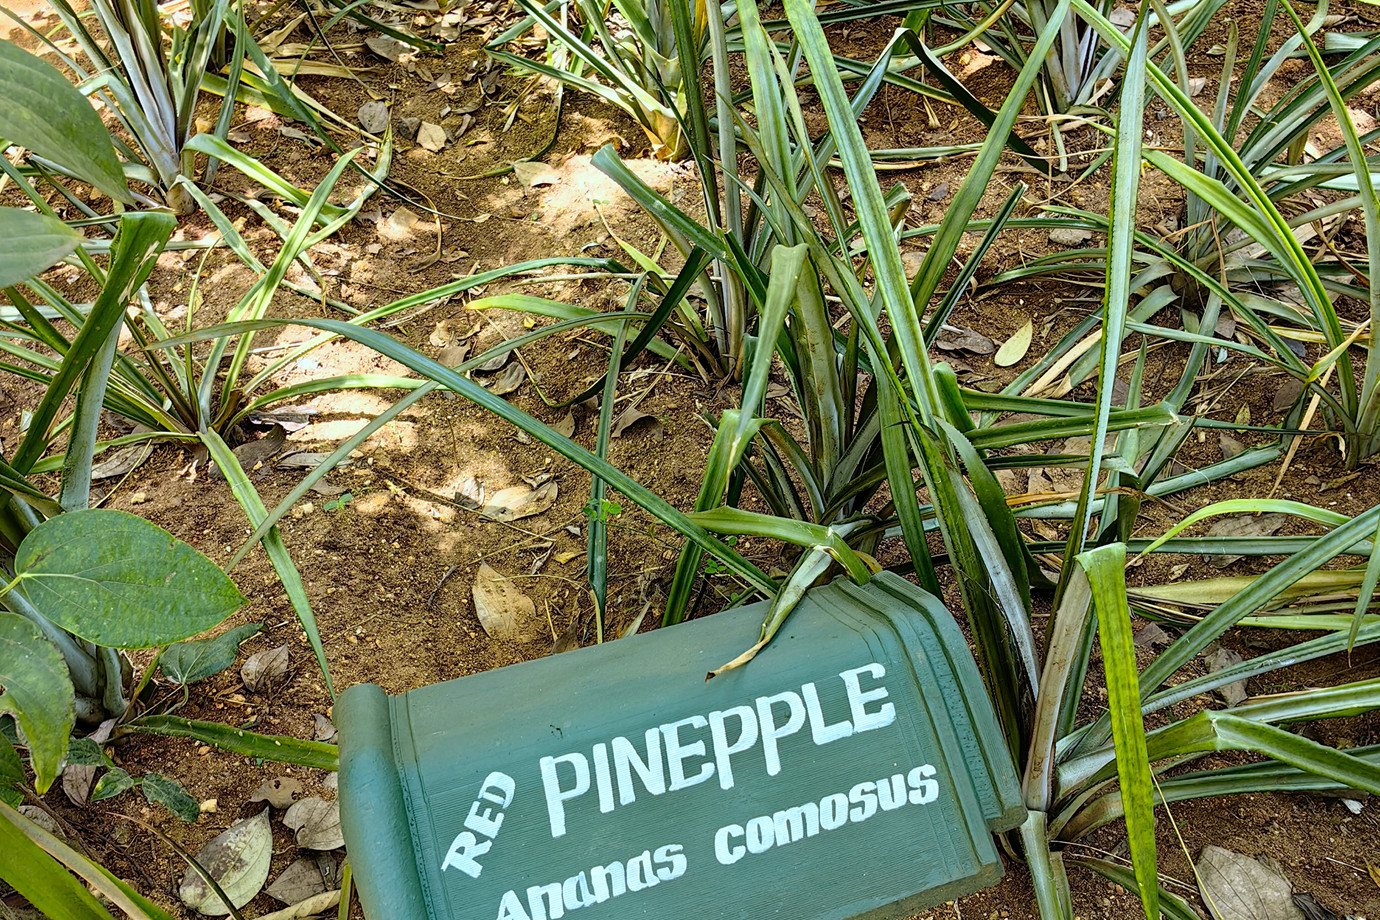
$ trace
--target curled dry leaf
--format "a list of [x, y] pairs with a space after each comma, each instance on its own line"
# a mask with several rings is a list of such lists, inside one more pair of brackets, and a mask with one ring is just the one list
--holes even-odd
[[344, 842], [340, 827], [339, 804], [316, 797], [309, 797], [296, 802], [282, 818], [283, 824], [296, 831], [295, 838], [299, 847], [314, 850], [332, 850], [343, 846]]
[[994, 358], [994, 362], [997, 366], [1004, 367], [1013, 365], [1020, 361], [1028, 351], [1031, 344], [1033, 333], [1033, 320], [1028, 320], [1025, 324], [1004, 343], [997, 351]]
[[385, 59], [394, 62], [398, 62], [400, 58], [409, 52], [409, 46], [400, 40], [381, 34], [366, 36], [365, 45], [376, 54]]
[[477, 327], [466, 328], [462, 322], [454, 317], [437, 323], [429, 337], [429, 343], [438, 348], [452, 344], [470, 337], [477, 331]]
[[475, 578], [472, 591], [477, 616], [481, 626], [490, 637], [502, 641], [525, 641], [524, 624], [532, 622], [536, 616], [535, 604], [508, 579], [486, 564], [482, 564]]
[[295, 798], [304, 790], [301, 782], [293, 777], [282, 776], [263, 782], [251, 797], [250, 802], [266, 802], [274, 808], [285, 809], [292, 805]]
[[498, 374], [485, 383], [485, 388], [495, 395], [502, 396], [514, 392], [526, 378], [526, 371], [521, 362], [513, 362], [506, 367]]
[[265, 891], [268, 895], [285, 904], [293, 905], [325, 891], [326, 885], [315, 859], [300, 858], [289, 865]]
[[279, 681], [286, 675], [289, 661], [288, 645], [286, 643], [277, 647], [256, 653], [249, 658], [241, 669], [241, 677], [245, 687], [252, 692], [258, 692]]
[[624, 411], [615, 419], [611, 428], [611, 437], [617, 438], [622, 436], [627, 430], [643, 420], [650, 420], [659, 425], [654, 416], [642, 412], [634, 406]]
[[[268, 819], [269, 809], [255, 816], [238, 822], [206, 844], [196, 855], [197, 862], [217, 883], [237, 910], [256, 896], [267, 880], [272, 854], [272, 834]], [[196, 870], [189, 867], [181, 882], [177, 893], [185, 905], [207, 916], [225, 916], [230, 911]]]
[[[77, 764], [69, 762], [65, 766], [62, 773], [62, 784], [64, 792], [72, 803], [80, 807], [88, 804], [98, 771], [102, 768], [98, 765]], [[87, 738], [97, 745], [101, 745], [108, 741], [116, 723], [114, 719], [104, 720]]]
[[313, 740], [328, 743], [335, 743], [338, 737], [338, 732], [331, 719], [319, 713], [314, 715], [314, 721]]
[[486, 518], [505, 523], [536, 515], [545, 512], [554, 504], [558, 495], [558, 487], [555, 481], [548, 481], [533, 489], [523, 486], [516, 486], [501, 490], [490, 497], [487, 503], [480, 508], [480, 514]]
[[491, 373], [499, 370], [508, 362], [511, 356], [511, 352], [504, 352], [489, 359], [473, 369], [478, 373]]

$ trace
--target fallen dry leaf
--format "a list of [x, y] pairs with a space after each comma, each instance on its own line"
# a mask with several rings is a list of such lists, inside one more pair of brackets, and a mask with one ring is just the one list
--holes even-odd
[[521, 362], [512, 362], [499, 373], [484, 384], [485, 388], [495, 395], [502, 396], [513, 392], [518, 389], [526, 378], [526, 370]]
[[1304, 920], [1303, 912], [1293, 903], [1291, 882], [1279, 872], [1264, 865], [1258, 860], [1215, 846], [1206, 846], [1200, 855], [1196, 869], [1200, 890], [1215, 920]]
[[[1205, 655], [1205, 660], [1209, 673], [1215, 673], [1231, 666], [1239, 663], [1244, 659], [1234, 651], [1221, 646], [1216, 646]], [[1235, 707], [1247, 698], [1246, 680], [1242, 678], [1217, 688], [1217, 692], [1221, 695], [1228, 707]]]
[[[100, 766], [67, 763], [63, 768], [62, 777], [63, 791], [74, 804], [80, 807], [87, 805]], [[116, 719], [109, 719], [102, 722], [87, 738], [98, 745], [102, 745], [108, 741], [116, 723]]]
[[385, 59], [397, 63], [410, 50], [408, 45], [400, 40], [385, 35], [377, 34], [366, 37], [365, 42], [366, 46], [376, 54]]
[[613, 438], [621, 437], [627, 430], [642, 420], [649, 419], [655, 421], [655, 417], [639, 410], [634, 405], [621, 413], [613, 422], [610, 433]]
[[996, 346], [992, 339], [973, 330], [947, 325], [942, 327], [935, 343], [941, 351], [962, 351], [978, 355], [990, 355], [996, 351]]
[[241, 670], [241, 678], [246, 688], [252, 692], [259, 692], [286, 676], [289, 660], [289, 648], [286, 643], [277, 647], [256, 653], [247, 660]]
[[295, 831], [295, 839], [300, 848], [315, 850], [333, 850], [345, 845], [340, 826], [339, 804], [313, 796], [301, 800], [292, 805], [282, 819], [283, 824]]
[[338, 732], [331, 719], [319, 713], [314, 715], [313, 740], [328, 743], [336, 743], [338, 736]]
[[502, 641], [526, 641], [524, 624], [534, 621], [536, 614], [535, 604], [508, 579], [486, 564], [482, 564], [475, 578], [472, 591], [477, 616], [481, 626], [490, 637]]
[[997, 351], [994, 357], [994, 363], [1000, 367], [1007, 367], [1015, 364], [1023, 358], [1029, 349], [1033, 335], [1033, 320], [1027, 320]]
[[416, 213], [405, 207], [400, 207], [385, 219], [378, 223], [378, 235], [386, 240], [397, 242], [409, 240], [421, 228], [422, 220]]
[[1088, 230], [1079, 228], [1066, 228], [1060, 227], [1049, 232], [1049, 241], [1062, 246], [1077, 246], [1092, 239], [1092, 232]]
[[266, 802], [275, 809], [286, 809], [292, 805], [296, 797], [304, 790], [300, 780], [285, 775], [263, 782], [251, 797], [250, 802]]
[[[1219, 519], [1208, 529], [1208, 536], [1241, 537], [1260, 537], [1274, 535], [1289, 518], [1285, 514], [1266, 514], [1260, 515], [1244, 514]], [[1242, 558], [1242, 555], [1219, 554], [1204, 556], [1204, 560], [1211, 565], [1220, 568], [1225, 567]]]
[[525, 188], [530, 189], [538, 187], [556, 185], [560, 180], [560, 175], [550, 166], [544, 163], [532, 161], [517, 161], [512, 164], [515, 177]]
[[286, 904], [296, 904], [322, 892], [326, 891], [326, 884], [314, 859], [300, 858], [288, 866], [264, 892], [270, 896]]
[[[206, 844], [196, 855], [197, 863], [213, 878], [236, 909], [242, 907], [256, 896], [267, 880], [272, 854], [272, 834], [268, 818], [269, 810], [265, 809], [256, 816], [238, 822]], [[195, 869], [189, 867], [179, 886], [178, 893], [184, 904], [208, 916], [225, 916], [231, 911]]]
[[525, 486], [516, 486], [503, 489], [489, 497], [488, 501], [480, 508], [480, 514], [489, 519], [505, 523], [540, 514], [547, 510], [554, 504], [558, 494], [558, 488], [555, 481], [547, 481], [535, 489]]

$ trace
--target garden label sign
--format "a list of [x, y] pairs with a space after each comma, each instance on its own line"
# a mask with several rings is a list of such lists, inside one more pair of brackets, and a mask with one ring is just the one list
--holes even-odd
[[422, 688], [391, 698], [371, 684], [353, 686], [339, 698], [341, 822], [365, 914], [378, 920], [572, 920], [781, 916], [801, 920], [898, 917], [992, 884], [1003, 874], [991, 835], [1024, 819], [1012, 765], [964, 638], [942, 604], [900, 579], [883, 573], [864, 588], [844, 580], [810, 591], [771, 644], [748, 665], [706, 682], [705, 674], [756, 641], [765, 607], [758, 605], [630, 638]]

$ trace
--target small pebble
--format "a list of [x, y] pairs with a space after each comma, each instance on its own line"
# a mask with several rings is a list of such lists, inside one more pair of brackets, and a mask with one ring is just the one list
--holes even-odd
[[148, 497], [146, 491], [140, 491], [132, 494], [130, 501], [132, 505], [140, 505], [145, 503]]

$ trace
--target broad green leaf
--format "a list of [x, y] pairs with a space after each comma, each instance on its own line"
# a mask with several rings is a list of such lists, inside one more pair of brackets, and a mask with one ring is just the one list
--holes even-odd
[[44, 915], [55, 920], [114, 920], [86, 888], [25, 834], [23, 827], [33, 824], [8, 805], [0, 803], [0, 877]]
[[37, 275], [58, 262], [75, 250], [82, 240], [82, 235], [60, 221], [46, 215], [17, 208], [0, 208], [0, 288], [10, 286]]
[[15, 566], [24, 594], [44, 616], [67, 631], [99, 645], [118, 648], [147, 648], [198, 634], [220, 623], [245, 601], [233, 584], [209, 559], [155, 525], [134, 515], [105, 508], [64, 513], [39, 525], [25, 537], [16, 554]]
[[156, 773], [148, 773], [141, 782], [141, 789], [146, 799], [152, 804], [163, 804], [183, 821], [189, 823], [195, 823], [200, 813], [199, 803], [175, 780]]
[[237, 658], [239, 645], [262, 628], [260, 624], [246, 624], [230, 630], [216, 637], [177, 643], [168, 647], [159, 658], [158, 664], [164, 674], [175, 682], [184, 686], [207, 678], [233, 665]]
[[66, 757], [67, 762], [72, 765], [98, 767], [114, 765], [102, 750], [99, 744], [90, 738], [73, 738], [70, 742]]
[[0, 734], [0, 801], [16, 808], [24, 799], [16, 786], [25, 782], [26, 778], [20, 757], [12, 743]]
[[46, 792], [58, 774], [74, 722], [74, 692], [65, 662], [59, 650], [45, 639], [38, 627], [28, 620], [11, 613], [0, 612], [0, 714], [7, 712], [13, 714], [26, 739], [35, 776], [35, 786], [40, 793]]
[[114, 797], [136, 785], [136, 781], [128, 772], [121, 768], [116, 767], [111, 769], [101, 776], [92, 789], [90, 796], [90, 801], [95, 802]]
[[0, 40], [0, 127], [0, 131], [10, 143], [25, 147], [125, 204], [134, 204], [108, 133], [98, 114], [86, 98], [59, 70], [8, 41]]

